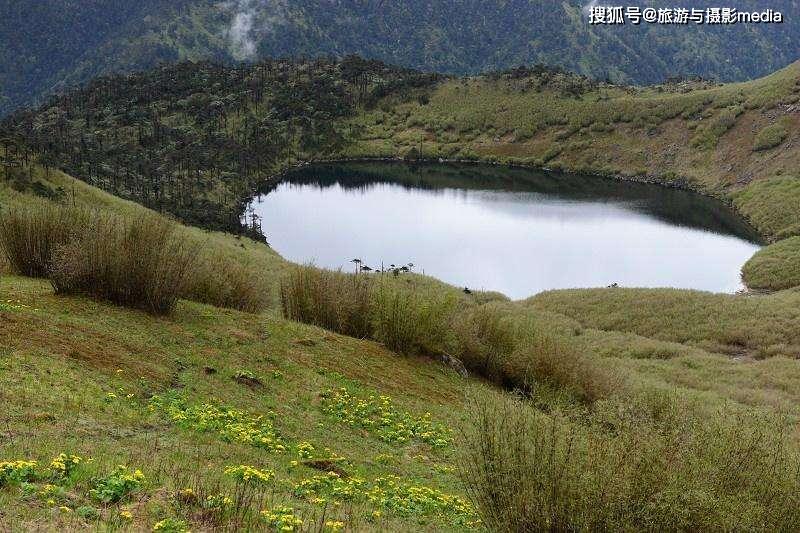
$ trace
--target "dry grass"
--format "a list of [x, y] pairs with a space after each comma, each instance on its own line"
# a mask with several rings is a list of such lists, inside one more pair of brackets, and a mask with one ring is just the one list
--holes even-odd
[[166, 313], [174, 307], [177, 297], [249, 312], [257, 312], [266, 308], [270, 298], [272, 280], [265, 273], [232, 255], [216, 251], [200, 253], [205, 247], [202, 241], [179, 229], [177, 224], [145, 210], [129, 211], [122, 213], [64, 206], [47, 201], [31, 199], [0, 214], [0, 255], [8, 272], [26, 276], [51, 278], [57, 291], [61, 293], [83, 293], [156, 313]]
[[529, 390], [542, 383], [557, 389], [565, 389], [584, 401], [590, 403], [613, 396], [625, 386], [622, 378], [599, 364], [595, 358], [585, 355], [566, 339], [547, 332], [529, 329], [525, 341], [520, 343], [512, 355], [503, 365], [503, 375], [506, 382], [520, 389]]
[[259, 312], [267, 308], [271, 298], [272, 286], [271, 281], [265, 273], [249, 263], [241, 263], [221, 253], [206, 252], [195, 261], [189, 274], [185, 289], [182, 293], [183, 298], [220, 307], [230, 308], [251, 313]]
[[89, 230], [56, 249], [49, 277], [57, 294], [86, 294], [124, 306], [141, 309], [157, 314], [170, 313], [187, 286], [190, 273], [191, 263], [197, 252], [183, 240], [176, 237], [174, 225], [163, 219], [151, 216], [134, 219], [111, 216], [95, 215]]
[[373, 338], [388, 348], [399, 353], [408, 354], [440, 355], [447, 352], [452, 342], [452, 330], [451, 326], [457, 302], [451, 295], [432, 292], [418, 292], [411, 289], [401, 288], [382, 282], [373, 294], [372, 310]]
[[507, 309], [500, 304], [485, 304], [466, 310], [458, 316], [454, 323], [454, 329], [456, 340], [456, 352], [467, 369], [484, 376], [493, 381], [498, 381], [502, 379], [504, 363], [516, 347], [516, 329]]
[[75, 232], [88, 223], [87, 211], [76, 209], [66, 209], [49, 202], [32, 200], [29, 204], [12, 208], [0, 214], [0, 251], [11, 271], [18, 274], [33, 277], [46, 277], [50, 268], [55, 249], [69, 241]]
[[364, 275], [326, 271], [307, 266], [297, 268], [284, 282], [281, 293], [285, 317], [342, 333], [375, 340], [391, 350], [405, 355], [448, 356], [459, 359], [468, 370], [506, 388], [533, 392], [539, 384], [569, 392], [572, 396], [588, 403], [612, 396], [624, 387], [622, 380], [591, 357], [583, 354], [562, 334], [546, 330], [549, 322], [539, 323], [523, 310], [505, 302], [460, 304], [451, 292], [422, 289]]
[[368, 337], [371, 331], [370, 318], [370, 303], [371, 281], [366, 275], [353, 275], [317, 269], [311, 266], [298, 266], [291, 271], [282, 282], [280, 291], [281, 301], [284, 316], [289, 319], [318, 326], [347, 335], [362, 338]]
[[472, 403], [471, 425], [463, 432], [461, 470], [463, 480], [487, 527], [493, 531], [586, 531], [789, 530], [800, 521], [800, 481], [798, 456], [788, 445], [775, 420], [762, 416], [723, 412], [711, 417], [700, 417], [668, 395], [652, 393], [646, 397], [611, 403], [578, 420], [558, 411], [546, 416], [520, 400], [481, 395]]

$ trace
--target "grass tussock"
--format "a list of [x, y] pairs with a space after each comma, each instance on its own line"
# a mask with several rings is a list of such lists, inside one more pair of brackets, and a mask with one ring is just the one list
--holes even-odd
[[283, 313], [286, 318], [321, 327], [344, 334], [360, 338], [369, 337], [371, 333], [370, 304], [371, 283], [368, 277], [323, 270], [308, 266], [301, 266], [292, 270], [282, 282], [280, 292]]
[[505, 302], [471, 303], [446, 292], [420, 290], [385, 279], [363, 274], [349, 274], [327, 271], [307, 266], [295, 269], [284, 282], [281, 289], [284, 317], [326, 328], [347, 335], [373, 339], [395, 352], [408, 355], [443, 356], [458, 359], [469, 371], [510, 389], [518, 389], [530, 394], [540, 384], [567, 391], [575, 398], [590, 403], [613, 395], [624, 385], [616, 375], [582, 353], [567, 339], [557, 333], [545, 331], [545, 327], [526, 316], [512, 313]]
[[502, 379], [506, 359], [515, 350], [516, 342], [516, 335], [515, 326], [512, 320], [500, 305], [486, 304], [465, 310], [454, 321], [454, 329], [457, 346], [456, 351], [465, 367], [493, 381], [498, 381]]
[[541, 385], [568, 392], [575, 398], [590, 403], [613, 395], [625, 385], [617, 374], [602, 366], [592, 358], [585, 355], [566, 337], [557, 333], [547, 324], [538, 322], [535, 317], [517, 313], [502, 303], [490, 303], [463, 309], [455, 316], [453, 322], [455, 348], [453, 352], [469, 370], [507, 388], [532, 393]]
[[742, 268], [742, 278], [746, 285], [752, 289], [769, 290], [781, 290], [800, 286], [800, 236], [785, 239], [762, 249], [753, 256]]
[[186, 299], [225, 308], [230, 308], [252, 313], [261, 311], [268, 307], [271, 291], [271, 285], [264, 279], [264, 275], [251, 265], [233, 260], [219, 253], [207, 253], [193, 263], [182, 297]]
[[706, 530], [791, 530], [800, 522], [800, 465], [796, 452], [788, 446], [780, 424], [765, 416], [723, 412], [707, 417], [677, 405], [677, 401], [660, 393], [649, 393], [647, 398], [604, 404], [579, 422], [562, 413], [543, 414], [519, 399], [483, 396], [473, 401], [471, 423], [462, 436], [461, 476], [485, 524], [491, 531], [560, 531], [627, 530], [669, 531]]
[[754, 181], [731, 196], [735, 207], [753, 223], [760, 231], [777, 239], [781, 239], [800, 235], [800, 180], [795, 176], [784, 176]]
[[150, 216], [132, 219], [115, 216], [95, 216], [90, 229], [55, 250], [49, 276], [57, 294], [85, 294], [112, 302], [119, 305], [141, 309], [157, 314], [166, 314], [172, 311], [187, 287], [192, 260], [198, 251], [175, 234], [174, 225], [163, 219]]
[[772, 149], [782, 144], [789, 134], [789, 129], [791, 122], [788, 117], [784, 117], [784, 119], [778, 122], [765, 127], [755, 137], [753, 151], [762, 151]]
[[87, 212], [79, 209], [66, 209], [49, 202], [39, 201], [24, 206], [18, 206], [0, 213], [0, 252], [11, 272], [30, 277], [47, 277], [55, 249], [69, 241], [74, 233], [88, 222]]
[[373, 338], [390, 349], [399, 353], [412, 354], [439, 355], [448, 351], [452, 336], [450, 327], [456, 303], [454, 298], [448, 295], [434, 294], [421, 294], [409, 289], [398, 288], [385, 283], [380, 283], [379, 287], [375, 290], [371, 308], [373, 329], [372, 334]]
[[568, 391], [581, 400], [588, 403], [611, 397], [625, 386], [619, 375], [602, 366], [592, 357], [585, 355], [566, 339], [551, 333], [532, 328], [527, 331], [526, 339], [519, 342], [514, 352], [504, 366], [504, 378], [518, 389], [530, 390], [538, 384], [545, 384], [555, 389], [562, 389]]
[[0, 214], [0, 255], [10, 272], [24, 276], [49, 278], [56, 292], [63, 294], [84, 294], [158, 314], [171, 312], [179, 298], [185, 298], [221, 307], [227, 307], [249, 312], [260, 311], [266, 307], [269, 293], [260, 275], [246, 265], [220, 254], [201, 254], [201, 243], [188, 238], [175, 223], [153, 214], [134, 216], [113, 215], [102, 211], [62, 206], [49, 202], [42, 201], [11, 209]]

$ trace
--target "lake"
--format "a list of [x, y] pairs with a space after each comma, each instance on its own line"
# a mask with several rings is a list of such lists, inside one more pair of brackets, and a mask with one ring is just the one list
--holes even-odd
[[365, 162], [309, 166], [293, 172], [255, 198], [251, 204], [272, 247], [290, 261], [349, 271], [355, 269], [351, 259], [358, 258], [373, 269], [412, 263], [414, 272], [422, 272], [463, 288], [499, 291], [517, 300], [548, 289], [618, 286], [690, 288], [718, 292], [734, 292], [742, 288], [739, 269], [760, 247], [758, 236], [723, 203], [689, 192], [652, 185], [541, 171], [480, 166]]

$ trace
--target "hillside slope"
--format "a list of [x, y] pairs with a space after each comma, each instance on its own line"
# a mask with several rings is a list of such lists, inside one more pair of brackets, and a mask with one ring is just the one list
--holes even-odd
[[[159, 318], [80, 297], [55, 296], [48, 282], [4, 275], [0, 264], [0, 393], [5, 408], [0, 463], [13, 477], [0, 485], [0, 527], [75, 530], [89, 527], [149, 530], [159, 523], [196, 529], [232, 526], [277, 530], [288, 524], [318, 530], [461, 530], [481, 527], [457, 468], [463, 465], [459, 432], [476, 417], [472, 397], [500, 398], [502, 393], [479, 379], [466, 379], [430, 358], [395, 355], [374, 342], [354, 339], [279, 318], [276, 307], [258, 316], [183, 301], [172, 316]], [[487, 294], [511, 316], [529, 317], [530, 335], [543, 332], [572, 344], [595, 365], [620, 376], [619, 395], [586, 407], [566, 389], [541, 381], [531, 392], [531, 403], [545, 413], [566, 412], [580, 429], [588, 417], [633, 416], [637, 409], [660, 409], [678, 398], [703, 420], [718, 422], [732, 416], [742, 424], [779, 412], [787, 418], [768, 419], [771, 433], [794, 444], [800, 389], [799, 291], [747, 297], [679, 291], [605, 289], [549, 292], [526, 302], [511, 303]], [[23, 191], [19, 185], [0, 179], [0, 200], [4, 207], [29, 204], [44, 191], [68, 190], [68, 201], [124, 214], [145, 210], [57, 172], [32, 168], [37, 185]], [[255, 263], [276, 286], [290, 267], [263, 244], [229, 235], [182, 228], [211, 246]], [[466, 307], [482, 305], [476, 294], [468, 297], [440, 283], [416, 284], [419, 295], [435, 298], [448, 290], [460, 295]], [[235, 480], [244, 464], [255, 481]], [[113, 498], [117, 479], [126, 486], [119, 502]], [[33, 476], [17, 461], [37, 461]], [[72, 453], [82, 459], [75, 465], [67, 460]], [[119, 464], [128, 466], [127, 473], [114, 472]]]
[[[133, 3], [118, 0], [75, 3], [67, 0], [5, 2], [0, 11], [0, 114], [36, 102], [60, 88], [87, 81], [96, 75], [150, 68], [162, 63], [185, 59], [249, 60], [270, 57], [313, 57], [354, 54], [423, 70], [460, 74], [473, 74], [525, 64], [543, 63], [618, 82], [654, 83], [676, 75], [711, 77], [727, 81], [756, 78], [782, 67], [800, 56], [800, 6], [789, 0], [771, 2], [769, 8], [783, 11], [785, 23], [741, 26], [666, 26], [653, 24], [619, 27], [588, 26], [582, 0], [558, 1], [428, 1], [385, 2], [381, 0], [332, 2], [264, 0], [239, 0], [224, 2], [213, 0], [162, 2], [151, 0]], [[735, 0], [726, 5], [748, 11], [765, 9], [762, 2]], [[668, 7], [705, 7], [680, 0]], [[665, 7], [649, 0], [640, 6]]]
[[[477, 519], [454, 472], [453, 430], [463, 421], [465, 385], [484, 387], [428, 360], [398, 357], [376, 344], [352, 339], [278, 318], [274, 300], [265, 314], [247, 314], [185, 302], [167, 319], [84, 299], [56, 297], [49, 282], [6, 275], [0, 260], [0, 386], [6, 424], [0, 448], [0, 528], [76, 530], [87, 527], [148, 531], [165, 518], [189, 520], [193, 528], [238, 527], [280, 530], [261, 510], [293, 515], [309, 529], [336, 531], [340, 521], [351, 527], [396, 530], [420, 527], [432, 530], [461, 530]], [[262, 243], [183, 226], [182, 230], [211, 248], [248, 262], [271, 284], [276, 285], [289, 265]], [[33, 170], [41, 188], [70, 190], [70, 202], [133, 217], [147, 209], [114, 197], [60, 173]], [[98, 500], [90, 491], [97, 478], [109, 476], [119, 464], [143, 471], [144, 479], [121, 503]], [[16, 460], [37, 461], [43, 477], [21, 487], [6, 478], [5, 465]], [[351, 420], [337, 409], [355, 412], [358, 402], [384, 396], [380, 413], [393, 421], [389, 426], [371, 426], [372, 414]], [[36, 195], [0, 179], [0, 204], [5, 209], [32, 204]], [[330, 478], [329, 470], [364, 484], [347, 488], [387, 498], [380, 503], [330, 493], [343, 488]], [[68, 481], [47, 474], [51, 459], [63, 453], [83, 458]], [[262, 486], [238, 482], [225, 470], [242, 464], [276, 476]], [[431, 437], [410, 437], [401, 425], [413, 423], [429, 429]], [[268, 443], [245, 438], [242, 427], [273, 439]], [[188, 422], [174, 410], [178, 407], [194, 411], [198, 419]], [[201, 417], [222, 416], [220, 409], [228, 413], [217, 427]]]
[[[771, 195], [770, 179], [794, 181], [800, 151], [796, 143], [800, 121], [800, 62], [786, 68], [760, 80], [735, 84], [690, 84], [663, 85], [636, 89], [594, 83], [559, 73], [524, 69], [468, 80], [451, 80], [441, 83], [425, 102], [411, 101], [366, 112], [357, 118], [364, 128], [359, 140], [348, 149], [353, 153], [477, 159], [503, 163], [523, 164], [643, 180], [688, 187], [704, 193], [730, 199], [766, 236], [785, 237], [797, 232], [798, 213], [790, 185]], [[765, 202], [785, 203], [783, 208], [765, 209]]]

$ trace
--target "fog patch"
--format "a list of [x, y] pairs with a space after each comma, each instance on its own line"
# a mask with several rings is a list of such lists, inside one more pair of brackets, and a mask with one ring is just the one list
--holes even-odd
[[225, 40], [227, 41], [230, 53], [237, 60], [243, 61], [256, 59], [259, 42], [272, 32], [274, 26], [284, 21], [284, 17], [282, 13], [285, 9], [279, 1], [269, 0], [229, 0], [220, 4], [223, 10], [230, 13], [230, 22], [226, 30]]

